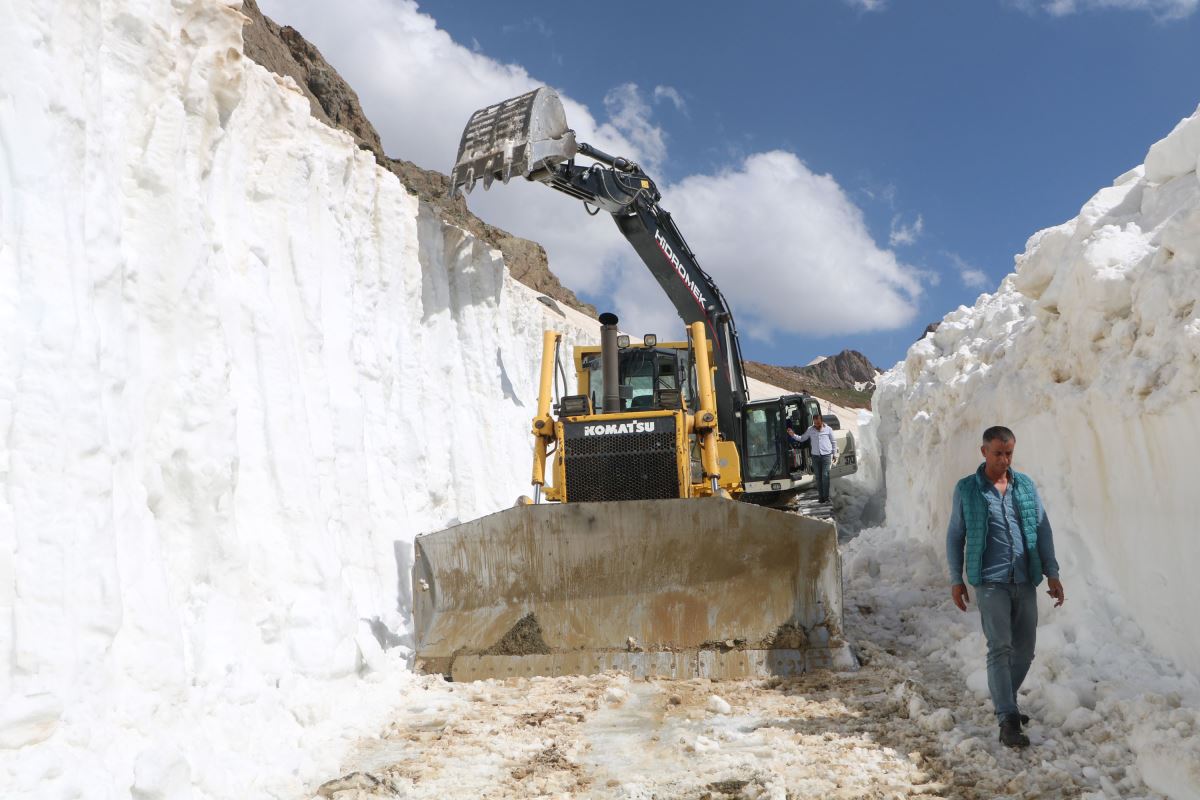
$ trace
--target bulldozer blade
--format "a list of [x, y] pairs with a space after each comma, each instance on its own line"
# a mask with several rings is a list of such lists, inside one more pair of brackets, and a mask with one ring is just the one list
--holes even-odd
[[817, 667], [854, 668], [857, 664], [843, 635], [840, 557], [833, 523], [720, 498], [523, 505], [416, 539], [413, 576], [417, 666], [424, 672], [440, 672], [455, 680], [594, 673], [616, 668], [638, 676], [727, 678], [797, 674]]
[[485, 191], [497, 177], [506, 184], [513, 174], [529, 178], [534, 174], [575, 157], [577, 150], [574, 132], [568, 128], [562, 103], [556, 92], [548, 87], [541, 87], [530, 92], [478, 110], [471, 117], [463, 133], [454, 167], [451, 173], [451, 198], [461, 190], [469, 193], [479, 179], [483, 179]]

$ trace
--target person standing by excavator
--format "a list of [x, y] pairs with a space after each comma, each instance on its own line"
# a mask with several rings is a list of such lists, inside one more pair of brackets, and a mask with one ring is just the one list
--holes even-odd
[[828, 502], [830, 498], [830, 465], [837, 462], [837, 445], [833, 430], [826, 424], [820, 415], [814, 414], [813, 423], [802, 435], [796, 435], [791, 427], [786, 428], [790, 438], [797, 443], [810, 442], [814, 476], [818, 491], [820, 502]]
[[1065, 599], [1054, 549], [1051, 527], [1032, 478], [1011, 469], [1016, 435], [1007, 427], [993, 426], [983, 432], [981, 450], [984, 460], [976, 472], [957, 481], [946, 542], [952, 600], [964, 612], [970, 597], [962, 575], [965, 566], [968, 582], [977, 589], [977, 603], [988, 648], [987, 661], [988, 685], [1000, 729], [999, 740], [1008, 747], [1026, 747], [1030, 742], [1020, 729], [1029, 719], [1018, 710], [1017, 693], [1033, 660], [1038, 616], [1036, 588], [1044, 575], [1048, 580], [1048, 593], [1060, 607]]

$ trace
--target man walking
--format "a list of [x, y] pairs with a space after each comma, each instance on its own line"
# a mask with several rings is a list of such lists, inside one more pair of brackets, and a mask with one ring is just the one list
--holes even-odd
[[1033, 659], [1037, 622], [1036, 588], [1044, 574], [1048, 580], [1048, 593], [1059, 607], [1066, 600], [1054, 551], [1051, 528], [1032, 478], [1011, 469], [1016, 437], [1008, 427], [994, 426], [983, 432], [981, 451], [984, 461], [974, 473], [958, 481], [954, 491], [952, 511], [947, 533], [947, 552], [953, 602], [965, 612], [969, 598], [963, 579], [964, 565], [968, 582], [977, 589], [977, 602], [988, 647], [987, 668], [989, 690], [1000, 727], [999, 740], [1008, 747], [1025, 747], [1030, 741], [1020, 730], [1028, 718], [1020, 713], [1016, 696]]
[[790, 438], [797, 443], [810, 442], [815, 482], [817, 486], [820, 502], [828, 502], [830, 498], [830, 467], [837, 459], [837, 447], [833, 429], [826, 425], [820, 415], [814, 415], [813, 423], [804, 434], [797, 436], [789, 426], [787, 432]]

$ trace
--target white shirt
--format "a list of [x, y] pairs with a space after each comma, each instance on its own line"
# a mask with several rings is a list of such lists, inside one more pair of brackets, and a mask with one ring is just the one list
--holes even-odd
[[837, 447], [833, 429], [828, 424], [819, 429], [811, 425], [802, 436], [791, 434], [791, 438], [798, 443], [809, 441], [811, 449], [814, 454], [837, 456]]

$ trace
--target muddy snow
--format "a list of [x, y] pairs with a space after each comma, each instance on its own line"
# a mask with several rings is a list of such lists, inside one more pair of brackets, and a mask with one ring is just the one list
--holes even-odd
[[[1183, 737], [1195, 734], [1197, 721], [1180, 692], [1121, 699], [1098, 681], [1089, 703], [1062, 713], [1054, 677], [1070, 665], [1056, 642], [1051, 642], [1023, 691], [1023, 709], [1035, 718], [1027, 729], [1032, 746], [1020, 752], [1001, 747], [986, 690], [974, 668], [983, 668], [984, 647], [975, 609], [964, 615], [951, 605], [937, 554], [914, 542], [900, 542], [891, 529], [874, 527], [844, 543], [846, 624], [863, 665], [855, 672], [813, 672], [797, 678], [734, 681], [633, 679], [617, 672], [594, 676], [449, 683], [436, 676], [412, 676], [401, 711], [378, 734], [356, 743], [337, 774], [315, 789], [313, 797], [341, 800], [404, 798], [768, 798], [775, 800], [810, 798], [1167, 798], [1147, 785], [1128, 740], [1148, 716], [1167, 723]], [[848, 515], [859, 509], [852, 486], [834, 503], [833, 512]], [[884, 548], [894, 551], [885, 568], [877, 558]], [[859, 519], [848, 516], [843, 527], [852, 531]]]

